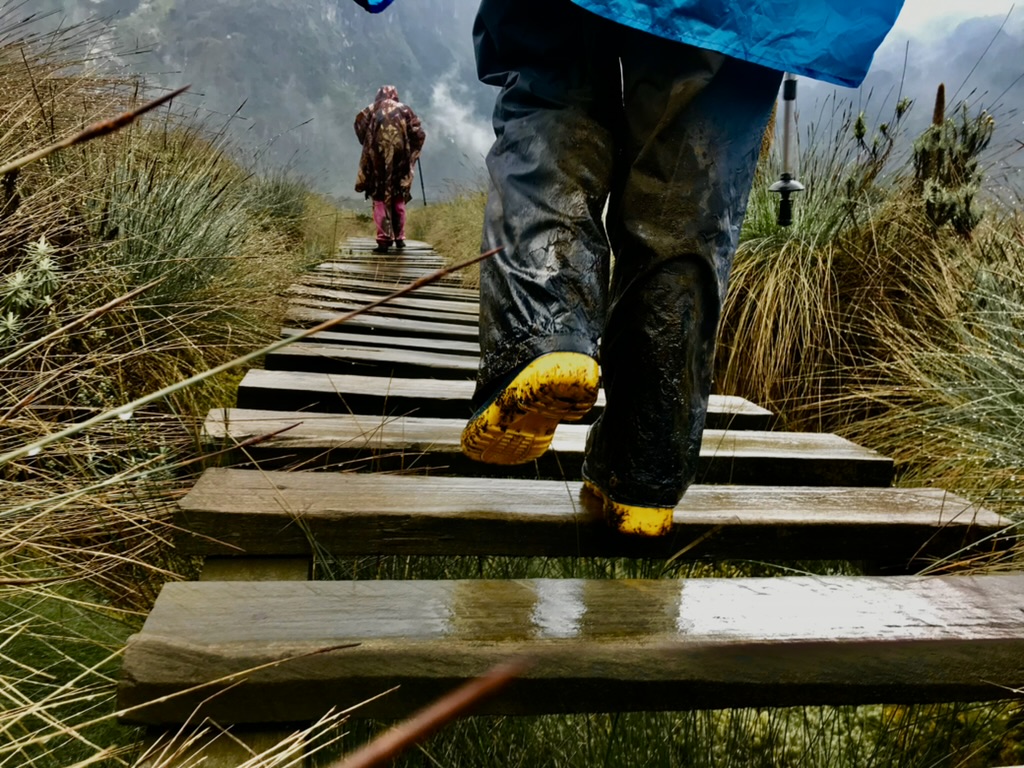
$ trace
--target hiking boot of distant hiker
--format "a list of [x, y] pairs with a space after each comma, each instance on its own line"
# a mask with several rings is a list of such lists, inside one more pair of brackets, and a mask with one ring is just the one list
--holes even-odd
[[507, 383], [498, 387], [496, 393], [478, 409], [462, 432], [461, 445], [463, 453], [473, 460], [492, 464], [511, 465], [526, 463], [541, 456], [549, 446], [556, 428], [561, 421], [578, 421], [592, 408], [597, 398], [599, 386], [599, 367], [597, 361], [588, 355], [572, 352], [555, 352], [542, 355], [511, 376]]
[[377, 254], [384, 254], [388, 253], [390, 243], [382, 243], [378, 242], [377, 246], [372, 250], [372, 253]]
[[640, 536], [655, 537], [668, 534], [672, 525], [674, 508], [627, 504], [615, 501], [594, 482], [584, 479], [583, 496], [589, 494], [601, 507], [602, 515], [611, 526], [621, 533]]
[[396, 249], [400, 250], [405, 249], [406, 245], [404, 240], [399, 239], [395, 241], [395, 245]]

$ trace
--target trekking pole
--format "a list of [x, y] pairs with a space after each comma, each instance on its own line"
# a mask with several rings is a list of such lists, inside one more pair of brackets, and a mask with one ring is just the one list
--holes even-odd
[[793, 218], [793, 203], [791, 195], [804, 190], [805, 186], [796, 180], [798, 159], [796, 143], [797, 137], [795, 122], [795, 105], [797, 89], [796, 75], [786, 72], [783, 82], [783, 130], [782, 171], [780, 180], [770, 186], [769, 191], [780, 193], [781, 198], [777, 222], [782, 227], [791, 225]]
[[420, 158], [417, 158], [417, 167], [419, 172], [421, 185], [421, 191], [423, 198], [424, 205], [426, 208], [427, 204], [422, 168]]

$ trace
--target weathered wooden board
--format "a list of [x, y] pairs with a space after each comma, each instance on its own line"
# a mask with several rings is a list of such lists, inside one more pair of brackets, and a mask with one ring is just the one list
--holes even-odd
[[[413, 240], [405, 240], [405, 249], [398, 249], [391, 245], [387, 257], [393, 257], [397, 255], [413, 256], [425, 254], [437, 255], [431, 244], [423, 241]], [[344, 253], [364, 254], [378, 246], [376, 239], [369, 237], [350, 237], [339, 252]], [[375, 257], [379, 254], [368, 254]]]
[[[445, 380], [419, 378], [415, 379], [335, 374], [285, 370], [251, 369], [238, 386], [238, 404], [240, 408], [388, 415], [413, 415], [434, 418], [467, 418], [472, 414], [471, 399], [476, 384], [468, 378]], [[713, 395], [709, 399], [707, 424], [710, 428], [763, 429], [771, 417], [770, 412], [739, 397]], [[307, 358], [321, 356], [329, 360], [333, 353], [331, 345], [311, 345]], [[603, 389], [593, 410], [581, 422], [589, 423], [604, 407]], [[459, 366], [462, 371], [473, 371], [453, 357], [444, 361]], [[268, 363], [277, 367], [277, 358], [268, 357]]]
[[[457, 312], [445, 312], [430, 310], [411, 309], [388, 302], [384, 304], [366, 309], [367, 313], [374, 315], [389, 316], [413, 319], [421, 319], [426, 322], [459, 324], [470, 325], [474, 330], [479, 326], [475, 316]], [[307, 297], [293, 297], [289, 303], [295, 307], [308, 307], [313, 309], [330, 311], [336, 314], [341, 314], [369, 306], [366, 302], [354, 301], [350, 302], [327, 300], [318, 300]]]
[[[424, 378], [470, 380], [475, 378], [479, 360], [474, 357], [418, 350], [371, 347], [343, 346], [331, 343], [297, 342], [265, 357], [266, 370], [356, 375], [372, 375], [388, 378], [420, 379]], [[387, 389], [387, 382], [382, 380], [381, 387]], [[381, 392], [381, 406], [386, 395]]]
[[[435, 339], [428, 337], [373, 336], [368, 334], [352, 333], [341, 331], [322, 331], [306, 338], [311, 342], [332, 343], [349, 347], [355, 346], [366, 347], [424, 350], [428, 350], [445, 354], [472, 356], [474, 360], [479, 358], [479, 346], [476, 342]], [[302, 332], [301, 329], [285, 327], [281, 332], [282, 337], [294, 336]]]
[[698, 485], [690, 488], [676, 511], [671, 534], [655, 539], [614, 535], [578, 482], [373, 475], [358, 473], [272, 472], [232, 469], [208, 469], [180, 503], [175, 523], [183, 533], [177, 541], [180, 551], [198, 554], [303, 555], [316, 549], [338, 555], [410, 555], [611, 556], [669, 558], [681, 552], [680, 558], [833, 559], [917, 563], [958, 553], [987, 538], [978, 551], [995, 550], [997, 534], [1010, 528], [1012, 522], [943, 490], [926, 488], [825, 488]]
[[[314, 271], [302, 275], [300, 279], [301, 284], [313, 287], [321, 287], [341, 289], [350, 289], [377, 295], [391, 293], [394, 289], [394, 285], [359, 278], [336, 272]], [[479, 289], [463, 288], [445, 284], [446, 285], [428, 285], [417, 288], [412, 295], [432, 298], [441, 301], [452, 301], [457, 302], [466, 301], [479, 303]]]
[[397, 271], [405, 270], [429, 272], [433, 272], [446, 266], [444, 260], [435, 254], [426, 253], [405, 255], [396, 253], [381, 255], [365, 252], [354, 252], [338, 257], [324, 264], [330, 264], [341, 270], [369, 267], [375, 269]]
[[[377, 314], [363, 313], [352, 318], [332, 329], [350, 332], [370, 333], [381, 336], [424, 336], [447, 340], [455, 340], [476, 342], [478, 338], [478, 329], [476, 325], [428, 322]], [[286, 321], [301, 326], [310, 327], [339, 317], [348, 313], [341, 311], [330, 311], [291, 305], [286, 314]]]
[[[387, 305], [407, 309], [466, 315], [468, 321], [477, 322], [479, 311], [479, 302], [418, 297], [414, 294], [398, 297], [388, 300]], [[360, 306], [382, 299], [385, 294], [352, 290], [310, 286], [295, 284], [288, 289], [291, 295], [300, 298], [308, 303], [315, 302], [336, 302]]]
[[[413, 261], [407, 260], [395, 261], [374, 256], [363, 259], [354, 259], [349, 257], [344, 260], [332, 261], [327, 261], [316, 266], [316, 270], [322, 272], [352, 274], [364, 279], [370, 276], [375, 280], [404, 273], [421, 275], [430, 274], [435, 271], [435, 264], [419, 265]], [[462, 275], [458, 272], [452, 272], [430, 285], [447, 285], [464, 288]]]
[[[340, 414], [286, 413], [240, 409], [216, 409], [209, 414], [204, 429], [211, 440], [234, 443], [288, 429], [245, 450], [265, 468], [276, 468], [299, 460], [322, 466], [344, 464], [346, 468], [482, 476], [579, 480], [584, 454], [587, 425], [561, 424], [555, 434], [551, 449], [534, 463], [511, 468], [473, 462], [462, 455], [459, 444], [463, 420]], [[893, 460], [834, 435], [827, 434], [707, 429], [704, 434], [697, 483], [818, 486], [888, 486], [892, 482]]]
[[[372, 285], [378, 290], [390, 293], [407, 285], [396, 279], [393, 274], [380, 274], [368, 273], [366, 267], [354, 265], [355, 270], [344, 271], [341, 264], [322, 264], [304, 276], [306, 280], [315, 281], [318, 286], [323, 280], [336, 287], [346, 287], [358, 283]], [[479, 290], [468, 287], [463, 284], [461, 275], [451, 275], [441, 280], [416, 289], [416, 296], [434, 296], [464, 298], [466, 291], [471, 291], [479, 299]]]
[[[390, 266], [385, 264], [371, 263], [362, 264], [353, 262], [353, 263], [335, 265], [337, 269], [334, 274], [356, 277], [362, 279], [370, 279], [383, 283], [393, 283], [395, 287], [406, 287], [418, 279], [432, 275], [437, 270], [426, 268], [417, 268], [410, 266]], [[453, 274], [430, 283], [432, 285], [449, 285], [462, 286], [461, 280]]]
[[[295, 758], [301, 758], [303, 751], [303, 739], [289, 730], [282, 730], [280, 726], [265, 728], [234, 727], [218, 734], [215, 726], [206, 721], [195, 721], [188, 726], [171, 728], [149, 727], [144, 744], [146, 755], [136, 764], [138, 768], [193, 768], [201, 764], [205, 768], [238, 768], [252, 761], [253, 756], [270, 749], [286, 739], [293, 739]], [[309, 578], [311, 561], [308, 557], [214, 557], [205, 557], [200, 581], [247, 581], [305, 581]]]
[[331, 707], [348, 707], [397, 685], [401, 688], [360, 710], [365, 717], [402, 717], [495, 664], [526, 655], [534, 663], [523, 676], [482, 706], [481, 713], [537, 713], [705, 709], [727, 707], [852, 704], [1005, 699], [1024, 684], [1024, 575], [931, 577], [809, 577], [666, 580], [381, 581], [285, 583], [168, 583], [142, 629], [127, 642], [117, 706], [134, 706], [233, 674], [236, 687], [212, 686], [131, 712], [130, 719], [143, 722], [180, 722], [200, 712], [221, 722], [313, 719]]

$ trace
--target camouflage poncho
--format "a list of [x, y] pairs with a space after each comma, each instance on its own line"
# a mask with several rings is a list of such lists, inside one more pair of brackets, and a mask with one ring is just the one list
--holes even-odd
[[419, 119], [411, 109], [399, 101], [397, 91], [393, 86], [388, 85], [380, 87], [373, 104], [366, 107], [357, 115], [354, 125], [355, 132], [363, 148], [355, 190], [366, 194], [367, 198], [382, 201], [390, 205], [393, 199], [410, 200], [414, 166], [423, 146], [425, 135]]

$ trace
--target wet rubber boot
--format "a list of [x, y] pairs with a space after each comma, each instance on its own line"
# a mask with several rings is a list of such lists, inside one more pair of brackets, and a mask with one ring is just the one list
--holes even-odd
[[595, 484], [589, 481], [584, 481], [583, 489], [585, 494], [590, 494], [601, 506], [602, 516], [612, 528], [623, 534], [653, 537], [665, 535], [670, 532], [673, 520], [674, 507], [651, 507], [621, 503], [613, 500]]
[[599, 387], [599, 369], [597, 361], [588, 355], [572, 352], [554, 352], [540, 356], [525, 366], [472, 416], [462, 433], [461, 444], [463, 453], [473, 460], [492, 464], [511, 465], [526, 463], [540, 457], [548, 448], [558, 424], [564, 421], [577, 421], [591, 409], [596, 401]]

